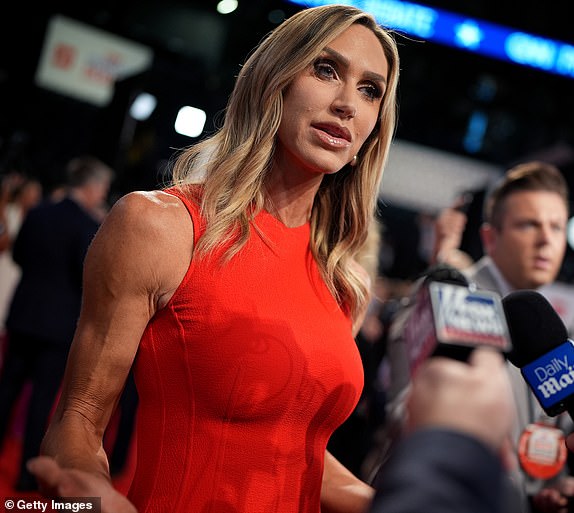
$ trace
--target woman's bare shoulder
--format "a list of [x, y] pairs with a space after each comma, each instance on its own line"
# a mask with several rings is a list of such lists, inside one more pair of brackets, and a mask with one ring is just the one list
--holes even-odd
[[126, 194], [119, 199], [114, 205], [110, 213], [115, 211], [120, 215], [134, 216], [134, 220], [139, 218], [144, 222], [152, 221], [159, 216], [164, 220], [172, 215], [178, 216], [181, 212], [186, 213], [186, 208], [181, 199], [169, 193], [159, 190], [152, 191], [133, 191]]
[[112, 225], [114, 233], [121, 237], [137, 235], [148, 237], [152, 235], [161, 239], [165, 237], [167, 242], [176, 234], [188, 232], [192, 233], [193, 224], [184, 204], [179, 198], [162, 191], [133, 191], [121, 197], [113, 206], [108, 214], [103, 226]]
[[123, 196], [115, 203], [102, 224], [90, 248], [88, 261], [101, 270], [121, 269], [125, 276], [140, 282], [140, 286], [151, 289], [156, 293], [164, 294], [177, 286], [183, 277], [189, 265], [193, 250], [193, 224], [186, 207], [180, 199], [170, 194], [160, 191], [134, 191]]

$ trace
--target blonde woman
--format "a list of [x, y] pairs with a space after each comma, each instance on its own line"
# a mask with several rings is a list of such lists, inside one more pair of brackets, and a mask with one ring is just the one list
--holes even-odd
[[[129, 193], [115, 204], [91, 246], [85, 266], [84, 303], [68, 365], [62, 397], [42, 447], [46, 457], [30, 463], [47, 494], [102, 496], [103, 512], [209, 512], [290, 513], [365, 512], [374, 492], [325, 451], [330, 435], [354, 409], [364, 383], [361, 364], [354, 338], [369, 300], [368, 276], [353, 259], [365, 241], [395, 125], [395, 100], [399, 66], [395, 41], [371, 16], [352, 7], [337, 5], [303, 10], [287, 20], [264, 40], [243, 66], [228, 104], [224, 125], [217, 134], [176, 156], [172, 186], [162, 191]], [[113, 490], [101, 439], [132, 363], [140, 398], [137, 437], [137, 467], [128, 500]]]

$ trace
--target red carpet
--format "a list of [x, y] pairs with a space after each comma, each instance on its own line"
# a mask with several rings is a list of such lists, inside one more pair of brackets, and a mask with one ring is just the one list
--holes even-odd
[[[8, 497], [20, 497], [28, 499], [33, 499], [40, 495], [33, 492], [18, 492], [13, 488], [17, 478], [21, 450], [22, 430], [25, 402], [28, 394], [24, 393], [14, 414], [14, 420], [12, 423], [12, 428], [0, 454], [0, 500]], [[113, 481], [116, 488], [123, 493], [127, 493], [135, 467], [135, 435], [132, 441], [131, 448], [125, 469], [122, 474], [117, 476]], [[4, 499], [0, 503], [4, 504]]]

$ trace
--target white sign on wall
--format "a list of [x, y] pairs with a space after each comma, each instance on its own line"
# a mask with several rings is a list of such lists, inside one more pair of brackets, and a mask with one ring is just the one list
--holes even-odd
[[55, 15], [49, 22], [43, 47], [35, 79], [38, 86], [99, 106], [106, 106], [113, 97], [115, 82], [143, 71], [151, 65], [153, 54], [150, 48], [63, 16]]

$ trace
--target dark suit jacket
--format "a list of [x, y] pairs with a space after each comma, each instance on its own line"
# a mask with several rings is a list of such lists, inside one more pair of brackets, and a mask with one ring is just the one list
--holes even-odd
[[6, 323], [7, 330], [49, 340], [60, 345], [69, 345], [73, 337], [81, 305], [82, 276], [84, 259], [89, 245], [100, 224], [72, 199], [66, 198], [57, 203], [45, 202], [30, 211], [23, 222], [13, 247], [13, 259], [21, 268], [22, 274], [13, 296]]
[[381, 470], [377, 484], [377, 492], [370, 513], [506, 513], [504, 506], [504, 475], [501, 462], [494, 452], [477, 440], [461, 433], [439, 429], [424, 429], [402, 440], [393, 451], [391, 457]]

